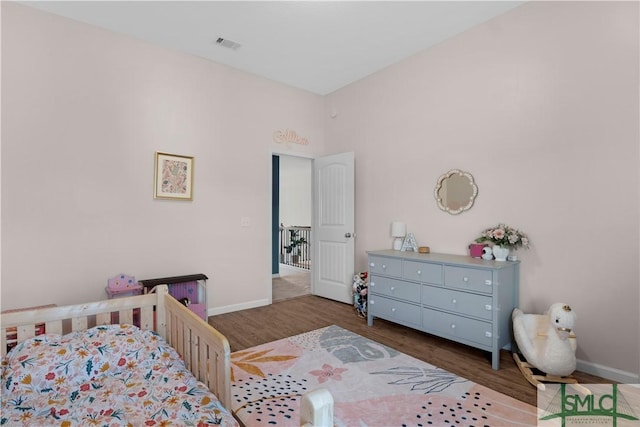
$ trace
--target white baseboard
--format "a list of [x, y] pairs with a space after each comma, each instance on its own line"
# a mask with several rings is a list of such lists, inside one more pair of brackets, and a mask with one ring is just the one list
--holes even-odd
[[300, 268], [298, 267], [285, 264], [279, 264], [279, 268], [282, 272], [282, 270], [287, 271], [291, 273], [307, 273], [311, 271], [308, 269]]
[[209, 308], [207, 311], [207, 316], [211, 316], [233, 312], [241, 310], [250, 309], [268, 305], [271, 303], [267, 299], [251, 301], [244, 303], [225, 306], [221, 307]]
[[636, 384], [640, 383], [640, 375], [630, 372], [628, 372], [602, 365], [582, 360], [576, 360], [576, 369], [579, 371], [604, 378], [613, 381], [626, 384]]

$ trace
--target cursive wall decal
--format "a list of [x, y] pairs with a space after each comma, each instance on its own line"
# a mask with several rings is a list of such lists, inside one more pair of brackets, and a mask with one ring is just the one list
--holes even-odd
[[273, 135], [273, 140], [277, 143], [284, 144], [288, 146], [291, 144], [308, 145], [309, 143], [308, 139], [303, 137], [299, 135], [295, 131], [288, 129], [284, 130], [276, 130]]

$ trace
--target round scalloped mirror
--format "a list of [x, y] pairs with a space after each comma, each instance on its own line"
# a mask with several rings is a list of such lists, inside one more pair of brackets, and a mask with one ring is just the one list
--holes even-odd
[[469, 173], [454, 169], [440, 176], [434, 191], [434, 196], [440, 209], [454, 215], [470, 209], [474, 202], [478, 192], [477, 184], [475, 184], [473, 176]]

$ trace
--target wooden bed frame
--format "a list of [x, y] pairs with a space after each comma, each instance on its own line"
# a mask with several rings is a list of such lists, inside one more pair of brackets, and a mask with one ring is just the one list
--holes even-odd
[[94, 326], [116, 323], [125, 323], [134, 324], [142, 329], [153, 330], [163, 337], [178, 353], [183, 359], [187, 368], [215, 394], [223, 405], [231, 411], [230, 356], [230, 347], [227, 338], [171, 296], [166, 285], [158, 285], [153, 293], [82, 304], [37, 309], [8, 313], [0, 315], [0, 353], [3, 358], [7, 352], [7, 344], [19, 343], [36, 335], [38, 330], [38, 325], [44, 324], [46, 333], [66, 334], [70, 332], [86, 330]]
[[[230, 372], [230, 347], [227, 338], [170, 295], [166, 285], [158, 285], [152, 293], [75, 305], [41, 308], [0, 314], [0, 356], [5, 357], [8, 344], [16, 344], [39, 334], [40, 326], [44, 324], [46, 333], [64, 334], [75, 331], [81, 331], [100, 325], [125, 323], [134, 324], [142, 329], [155, 331], [164, 338], [178, 353], [183, 359], [187, 368], [214, 393], [225, 407], [232, 413]], [[333, 398], [326, 389], [319, 389], [303, 395], [300, 405], [300, 426], [333, 426]]]

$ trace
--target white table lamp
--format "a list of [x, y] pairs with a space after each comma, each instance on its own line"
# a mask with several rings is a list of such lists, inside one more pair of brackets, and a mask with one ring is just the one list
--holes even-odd
[[391, 236], [395, 238], [393, 242], [393, 250], [400, 250], [402, 246], [404, 238], [406, 234], [406, 223], [399, 221], [395, 221], [391, 223]]

